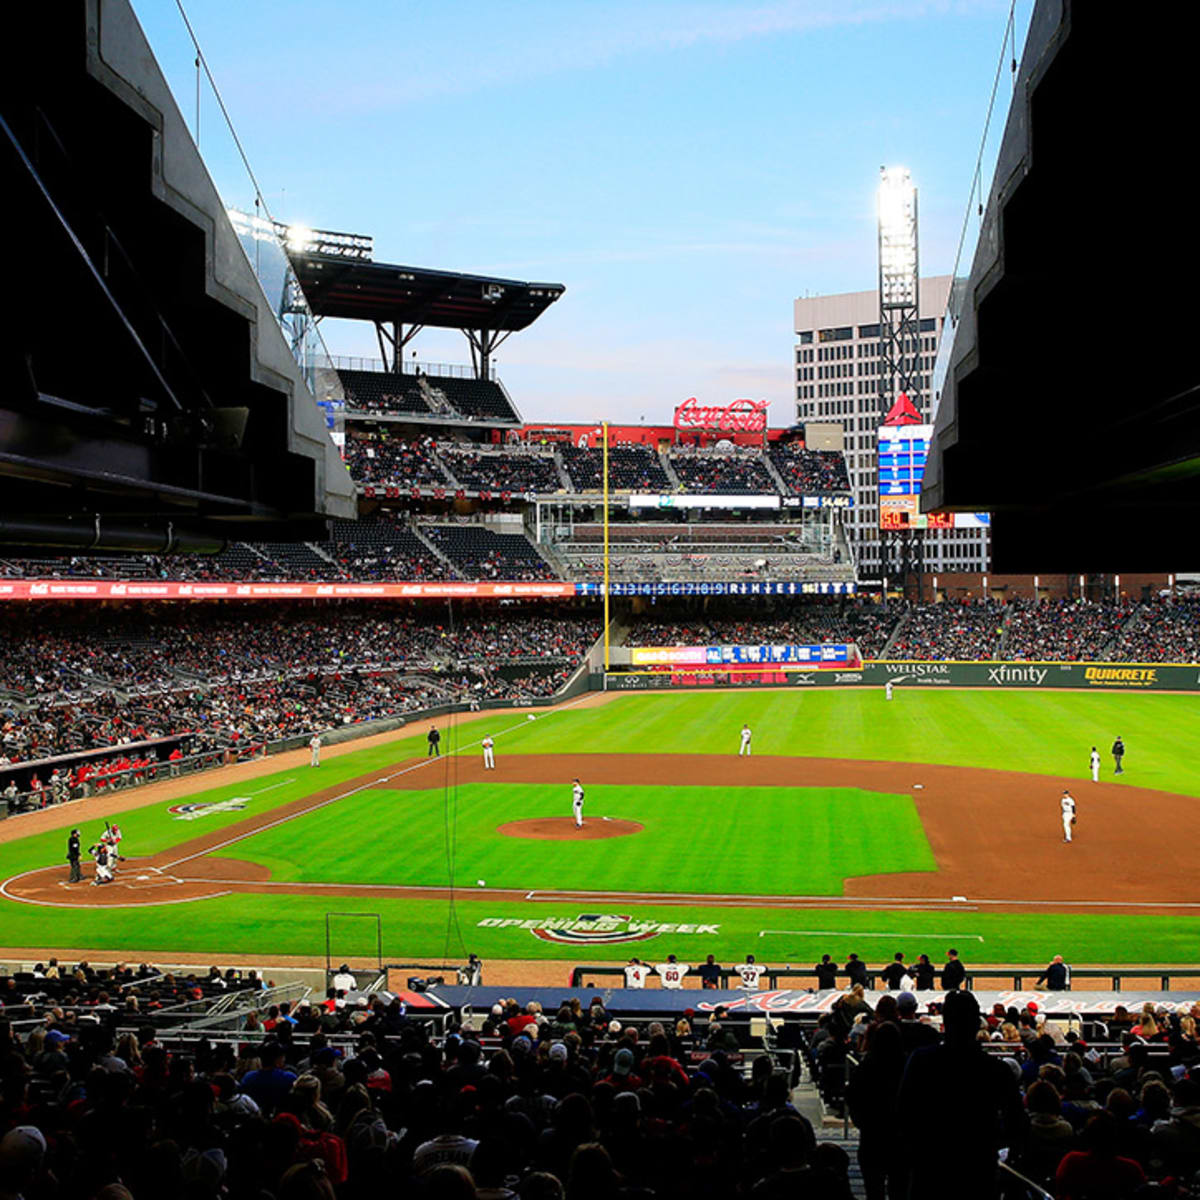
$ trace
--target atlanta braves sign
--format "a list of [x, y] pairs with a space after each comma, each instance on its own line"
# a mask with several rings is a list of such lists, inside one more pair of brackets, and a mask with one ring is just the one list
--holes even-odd
[[700, 405], [694, 396], [675, 409], [674, 424], [676, 429], [727, 432], [764, 433], [768, 423], [768, 401], [757, 402], [747, 399], [737, 399], [725, 407]]

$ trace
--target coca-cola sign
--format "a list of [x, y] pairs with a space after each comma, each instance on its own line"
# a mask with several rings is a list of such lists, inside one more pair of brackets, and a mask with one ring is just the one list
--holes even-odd
[[768, 423], [767, 411], [768, 401], [757, 402], [747, 399], [738, 399], [723, 407], [700, 405], [694, 396], [675, 409], [674, 420], [675, 428], [681, 430], [700, 430], [725, 432], [762, 433], [766, 431]]

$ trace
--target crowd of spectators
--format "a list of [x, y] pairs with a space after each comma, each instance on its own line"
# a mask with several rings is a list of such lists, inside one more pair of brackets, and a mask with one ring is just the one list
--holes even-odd
[[1134, 612], [1130, 603], [1113, 604], [1074, 600], [1037, 602], [1017, 601], [1011, 607], [1005, 639], [1005, 658], [1025, 660], [1077, 661], [1101, 659], [1107, 657], [1123, 626]]
[[1122, 626], [1111, 648], [1111, 655], [1115, 661], [1138, 662], [1167, 662], [1190, 663], [1200, 662], [1200, 599], [1162, 597], [1143, 604], [1139, 612]]
[[465, 490], [517, 494], [527, 493], [554, 493], [563, 490], [553, 455], [513, 449], [481, 452], [469, 449], [449, 449], [443, 445], [440, 449], [442, 463]]
[[984, 660], [997, 658], [1004, 616], [1004, 607], [993, 600], [947, 600], [932, 605], [912, 606], [908, 611], [906, 619], [889, 651], [889, 657], [899, 659], [934, 660]]
[[544, 605], [459, 610], [452, 622], [442, 607], [328, 604], [319, 607], [284, 604], [265, 609], [251, 605], [149, 608], [130, 613], [60, 612], [50, 625], [37, 610], [11, 613], [0, 671], [0, 754], [11, 763], [190, 732], [193, 750], [268, 741], [410, 711], [450, 698], [489, 700], [551, 695], [599, 634], [598, 617]]
[[[655, 449], [644, 444], [610, 446], [609, 454], [609, 487], [614, 490], [648, 492], [669, 492], [671, 485]], [[586, 448], [562, 446], [560, 452], [564, 465], [576, 491], [602, 491], [603, 451], [599, 448]]]
[[849, 493], [850, 487], [844, 455], [840, 452], [811, 450], [792, 445], [771, 444], [768, 451], [771, 461], [792, 494]]
[[778, 490], [764, 462], [760, 450], [740, 449], [725, 451], [686, 449], [678, 449], [669, 454], [669, 462], [684, 492], [718, 494], [778, 494]]
[[449, 480], [438, 461], [433, 438], [411, 439], [387, 436], [386, 429], [367, 433], [351, 429], [347, 432], [344, 452], [346, 465], [353, 479], [358, 483], [386, 486], [393, 485], [405, 489], [417, 486], [449, 486]]
[[500, 533], [481, 525], [464, 523], [455, 525], [430, 525], [421, 527], [433, 544], [453, 563], [455, 568], [464, 578], [478, 580], [528, 581], [553, 580], [557, 578], [555, 571], [523, 534]]

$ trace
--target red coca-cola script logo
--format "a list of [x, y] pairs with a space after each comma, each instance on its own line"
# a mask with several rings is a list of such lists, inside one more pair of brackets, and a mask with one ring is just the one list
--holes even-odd
[[747, 399], [737, 399], [725, 407], [700, 405], [694, 396], [675, 409], [674, 426], [682, 430], [711, 430], [731, 432], [763, 433], [767, 428], [767, 417], [768, 401], [758, 402]]

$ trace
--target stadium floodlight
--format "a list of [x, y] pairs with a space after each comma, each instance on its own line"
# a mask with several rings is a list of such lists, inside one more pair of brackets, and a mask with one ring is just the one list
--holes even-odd
[[906, 307], [915, 303], [917, 284], [917, 197], [910, 170], [900, 167], [883, 167], [881, 173], [878, 200], [880, 286], [882, 304], [886, 306]]
[[288, 250], [294, 253], [303, 253], [313, 247], [315, 240], [314, 230], [302, 225], [294, 224], [287, 227], [285, 239]]

